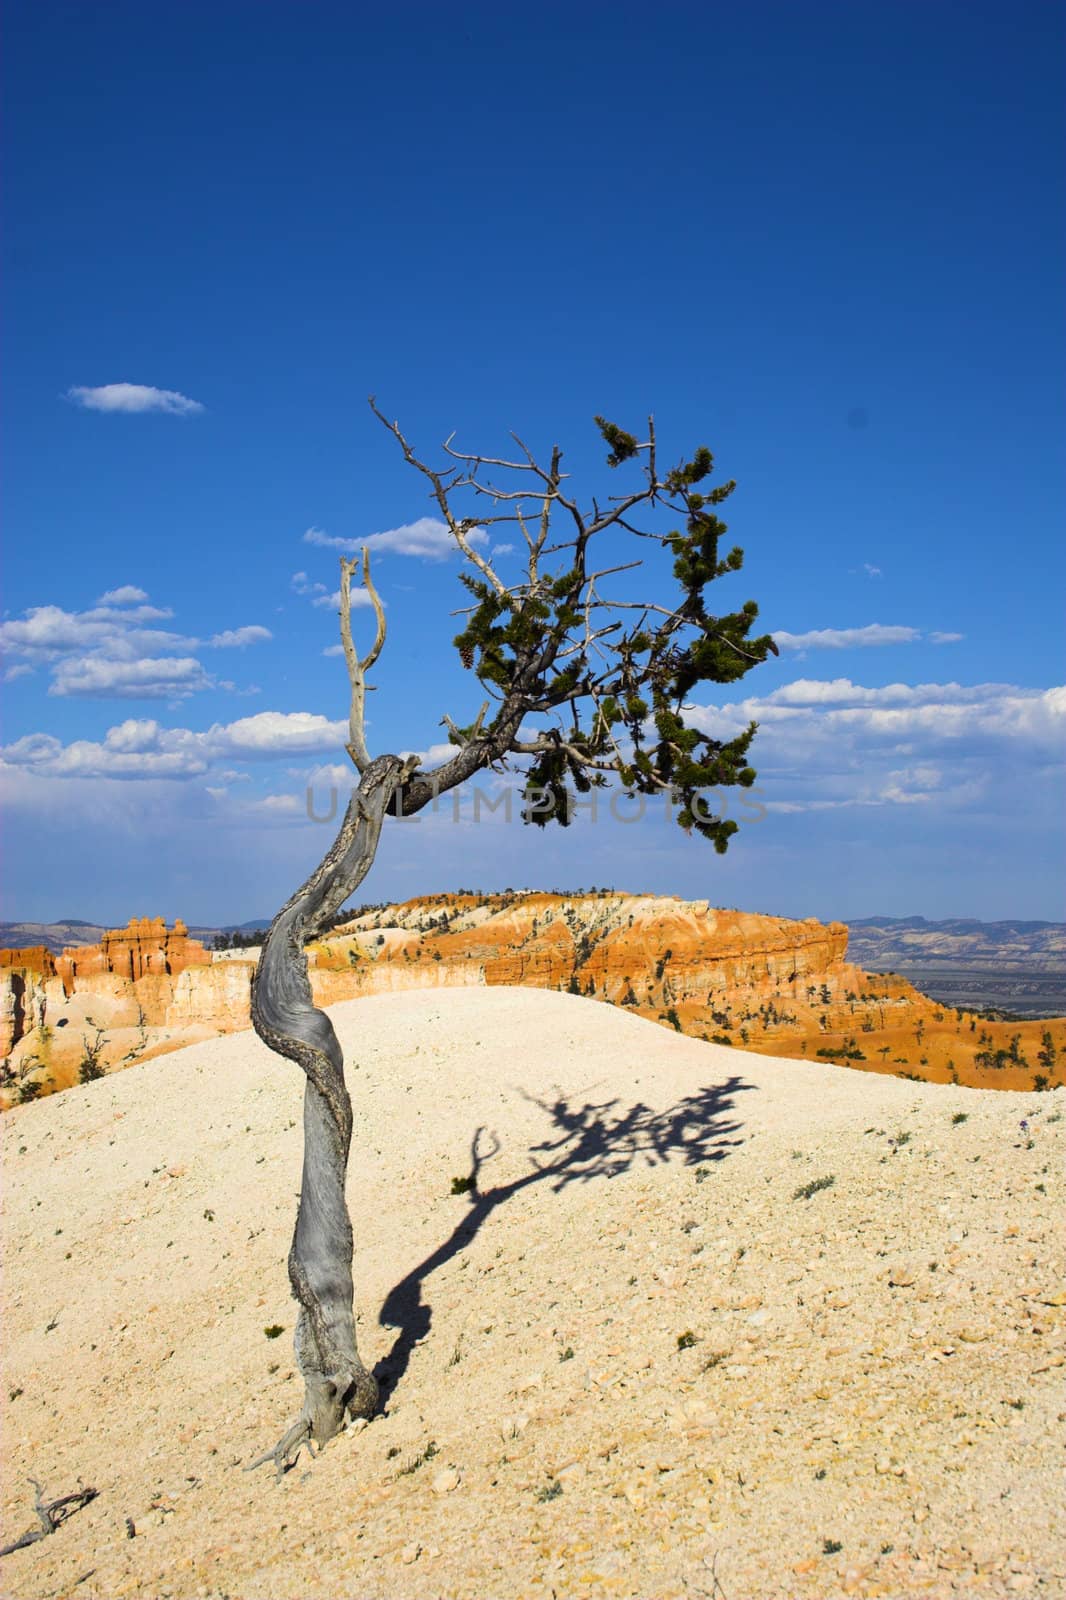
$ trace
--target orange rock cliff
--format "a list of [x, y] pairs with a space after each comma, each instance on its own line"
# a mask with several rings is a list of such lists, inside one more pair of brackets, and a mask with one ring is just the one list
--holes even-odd
[[101, 945], [67, 948], [55, 962], [55, 969], [62, 980], [66, 994], [73, 994], [77, 981], [84, 989], [90, 977], [100, 974], [114, 974], [134, 983], [146, 976], [177, 975], [189, 967], [211, 965], [211, 956], [200, 942], [189, 938], [186, 925], [179, 919], [169, 931], [164, 919], [133, 918], [126, 928], [105, 933]]
[[[426, 897], [356, 915], [306, 950], [313, 992], [319, 1005], [388, 990], [459, 985], [519, 985], [553, 988], [611, 1003], [687, 1034], [777, 1055], [828, 1059], [872, 1071], [1014, 1089], [1053, 1086], [1066, 1045], [1066, 1022], [994, 1023], [938, 1005], [894, 975], [870, 975], [847, 962], [847, 927], [717, 909], [704, 902], [603, 891], [574, 895], [508, 893]], [[5, 1060], [0, 1088], [0, 1108], [213, 1035], [249, 1026], [250, 983], [257, 951], [207, 952], [178, 921], [135, 919], [94, 946], [67, 950], [53, 961], [48, 951], [5, 952], [0, 967], [0, 1043]]]

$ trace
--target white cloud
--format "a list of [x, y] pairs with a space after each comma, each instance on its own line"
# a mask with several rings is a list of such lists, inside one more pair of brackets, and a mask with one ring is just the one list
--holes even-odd
[[138, 644], [146, 642], [184, 645], [188, 642], [176, 635], [162, 634], [155, 630], [139, 631], [132, 625], [166, 618], [171, 613], [151, 606], [119, 610], [101, 606], [85, 612], [68, 612], [54, 604], [28, 608], [22, 619], [0, 623], [0, 647], [4, 652], [25, 655], [37, 660], [48, 660], [73, 651], [106, 647], [116, 653], [134, 654]]
[[306, 808], [305, 799], [290, 795], [271, 795], [247, 803], [246, 809], [253, 813], [262, 813], [279, 816], [293, 816], [303, 814]]
[[879, 578], [883, 576], [881, 567], [863, 562], [863, 569], [869, 578]]
[[504, 542], [494, 545], [491, 550], [491, 556], [506, 555], [513, 553], [516, 547], [513, 543]]
[[863, 627], [840, 629], [825, 628], [799, 634], [783, 631], [774, 632], [773, 638], [780, 647], [787, 650], [797, 650], [878, 646], [914, 642], [921, 637], [919, 630], [912, 627], [893, 625], [871, 624]]
[[347, 741], [349, 729], [347, 720], [332, 721], [320, 715], [306, 712], [283, 713], [263, 712], [223, 726], [215, 725], [206, 734], [189, 736], [202, 742], [215, 755], [231, 759], [322, 752], [343, 747]]
[[159, 723], [152, 719], [128, 719], [122, 723], [108, 730], [104, 743], [107, 749], [129, 753], [134, 752], [149, 751], [158, 748], [161, 730]]
[[3, 674], [3, 682], [12, 682], [23, 676], [32, 675], [34, 671], [33, 665], [27, 663], [18, 663], [6, 669]]
[[452, 760], [459, 752], [459, 746], [446, 742], [431, 745], [420, 751], [400, 750], [399, 754], [405, 757], [410, 754], [418, 754], [422, 770], [429, 770]]
[[686, 720], [714, 738], [729, 739], [754, 720], [761, 726], [752, 752], [763, 793], [777, 811], [826, 810], [849, 806], [918, 805], [933, 797], [940, 806], [956, 808], [993, 803], [1007, 772], [1014, 784], [1024, 783], [1036, 790], [1061, 763], [1066, 733], [1066, 688], [1030, 689], [1001, 684], [895, 684], [873, 689], [838, 678], [830, 681], [798, 680], [768, 694], [718, 706], [686, 707]]
[[[323, 593], [315, 597], [311, 603], [316, 607], [331, 608], [339, 612], [341, 604], [341, 595], [339, 590], [329, 593]], [[350, 603], [352, 609], [364, 608], [372, 606], [372, 600], [368, 591], [362, 587], [351, 587], [350, 592]]]
[[[448, 526], [438, 518], [424, 517], [412, 523], [358, 538], [333, 537], [312, 526], [303, 535], [304, 542], [320, 547], [355, 554], [365, 547], [372, 553], [376, 551], [418, 557], [425, 560], [443, 561], [461, 553]], [[474, 547], [486, 545], [489, 536], [482, 530], [475, 528], [467, 534], [468, 542]]]
[[306, 572], [301, 571], [292, 575], [290, 586], [298, 595], [321, 594], [327, 592], [327, 586], [323, 583], [311, 580]]
[[86, 741], [76, 741], [66, 746], [52, 736], [37, 734], [20, 739], [0, 752], [5, 766], [27, 768], [36, 775], [57, 778], [111, 777], [144, 779], [157, 778], [186, 779], [204, 774], [208, 768], [208, 761], [194, 752], [138, 749], [127, 749]]
[[338, 643], [325, 647], [321, 652], [322, 656], [327, 657], [339, 657], [344, 655], [344, 648], [343, 644]]
[[212, 686], [200, 662], [195, 657], [144, 657], [134, 660], [117, 660], [101, 655], [63, 658], [55, 668], [48, 694], [61, 697], [116, 698], [180, 698]]
[[802, 731], [806, 739], [817, 729], [834, 733], [851, 728], [900, 741], [918, 733], [948, 740], [991, 733], [994, 737], [1052, 744], [1055, 732], [1066, 720], [1066, 688], [1032, 689], [995, 683], [966, 687], [956, 684], [894, 685], [870, 689], [839, 678], [828, 683], [801, 679], [767, 694], [716, 707], [689, 705], [685, 711], [686, 721], [715, 737], [728, 737], [754, 720], [766, 728]]
[[174, 615], [172, 609], [143, 604], [131, 607], [109, 606], [99, 605], [83, 613], [76, 614], [90, 621], [116, 623], [123, 627], [127, 627], [133, 624], [148, 623], [168, 619]]
[[1010, 695], [1018, 692], [1011, 685], [987, 684], [964, 686], [957, 683], [908, 685], [899, 683], [873, 688], [855, 684], [845, 677], [831, 680], [799, 679], [778, 688], [759, 700], [745, 703], [761, 705], [763, 716], [769, 708], [781, 707], [909, 705], [930, 703], [965, 703], [971, 701], [985, 701], [997, 695]]
[[238, 686], [236, 682], [226, 679], [218, 679], [216, 687], [237, 697], [248, 697], [260, 694], [262, 690], [260, 686], [253, 684], [244, 687]]
[[79, 740], [66, 745], [50, 734], [34, 732], [1, 749], [0, 758], [5, 767], [32, 771], [36, 776], [62, 778], [77, 777], [162, 778], [185, 779], [204, 775], [221, 762], [224, 769], [217, 775], [228, 782], [241, 780], [245, 775], [228, 767], [229, 762], [342, 751], [348, 735], [347, 721], [333, 721], [313, 713], [264, 712], [226, 724], [215, 724], [204, 732], [183, 728], [164, 729], [153, 719], [128, 719], [108, 730], [101, 742]]
[[242, 648], [253, 643], [270, 640], [273, 636], [270, 630], [260, 625], [246, 625], [233, 630], [227, 630], [212, 636], [207, 642], [211, 648]]
[[60, 696], [177, 698], [214, 687], [247, 693], [224, 681], [216, 685], [193, 654], [199, 647], [238, 648], [272, 638], [271, 631], [257, 624], [219, 632], [206, 641], [153, 626], [173, 615], [170, 609], [149, 604], [144, 591], [130, 584], [104, 593], [97, 605], [84, 611], [70, 611], [53, 604], [28, 608], [19, 619], [0, 622], [0, 648], [6, 655], [26, 658], [25, 665], [8, 669], [17, 677], [37, 664], [51, 667], [50, 694]]
[[310, 786], [325, 786], [354, 788], [359, 776], [350, 761], [348, 764], [336, 763], [316, 766], [308, 770], [293, 768], [288, 770], [288, 775], [301, 780]]
[[[917, 628], [900, 625], [869, 624], [863, 627], [839, 629], [828, 628], [799, 633], [778, 631], [773, 634], [774, 641], [784, 650], [805, 652], [811, 649], [839, 649], [913, 643], [925, 637], [934, 644], [942, 645], [958, 642], [964, 638], [963, 633], [932, 631], [926, 636]], [[871, 576], [880, 576], [879, 568], [868, 569]]]
[[84, 409], [110, 413], [133, 413], [160, 412], [172, 415], [190, 415], [202, 412], [204, 408], [202, 404], [178, 392], [144, 385], [125, 383], [116, 383], [96, 387], [74, 386], [67, 391], [67, 398]]

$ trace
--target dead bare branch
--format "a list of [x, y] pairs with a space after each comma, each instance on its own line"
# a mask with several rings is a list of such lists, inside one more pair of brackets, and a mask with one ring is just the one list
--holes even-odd
[[460, 747], [467, 745], [480, 736], [484, 718], [490, 703], [487, 699], [482, 705], [469, 733], [463, 734], [446, 713], [441, 719], [441, 725], [446, 726], [453, 743]]
[[444, 519], [464, 556], [477, 568], [500, 596], [506, 595], [506, 587], [494, 569], [470, 545], [468, 535], [481, 525], [476, 519], [456, 519], [449, 504], [442, 476], [418, 458], [395, 420], [391, 424], [377, 406], [372, 395], [368, 400], [373, 412], [398, 441], [403, 451], [405, 459], [430, 481], [435, 499]]
[[97, 1497], [99, 1492], [95, 1487], [84, 1487], [49, 1502], [43, 1500], [42, 1486], [35, 1478], [28, 1478], [35, 1491], [35, 1511], [41, 1526], [29, 1529], [15, 1541], [0, 1549], [1, 1558], [55, 1533], [62, 1523]]
[[370, 766], [370, 757], [365, 736], [365, 672], [377, 657], [384, 639], [385, 622], [380, 600], [370, 581], [368, 552], [364, 547], [363, 554], [364, 578], [371, 594], [378, 620], [378, 632], [375, 644], [365, 662], [359, 658], [354, 646], [351, 625], [351, 601], [350, 590], [351, 576], [357, 565], [356, 559], [341, 558], [341, 636], [350, 685], [349, 739], [345, 749], [360, 775]]
[[375, 642], [370, 651], [360, 664], [364, 673], [370, 670], [377, 660], [385, 641], [386, 633], [386, 620], [381, 602], [371, 577], [369, 553], [365, 546], [362, 552], [362, 565], [364, 586], [369, 594], [375, 611], [377, 626]]

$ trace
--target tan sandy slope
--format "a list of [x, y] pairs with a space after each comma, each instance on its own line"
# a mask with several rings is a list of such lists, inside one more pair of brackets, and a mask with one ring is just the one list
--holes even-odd
[[[1065, 1091], [1025, 1096], [918, 1083], [706, 1045], [587, 999], [525, 989], [475, 988], [380, 995], [334, 1007], [357, 1114], [350, 1185], [363, 1356], [387, 1368], [387, 1413], [282, 1479], [240, 1469], [275, 1440], [301, 1404], [291, 1351], [293, 1316], [284, 1267], [299, 1180], [301, 1077], [247, 1033], [209, 1041], [4, 1116], [4, 1542], [33, 1523], [31, 1474], [51, 1498], [91, 1483], [100, 1496], [52, 1536], [4, 1560], [0, 1591], [13, 1596], [399, 1597], [626, 1596], [1063, 1595], [1066, 1567], [1060, 1495], [1064, 1275], [1052, 1224], [1059, 1197]], [[478, 1129], [476, 1189], [452, 1195], [452, 1179], [469, 1177]]]

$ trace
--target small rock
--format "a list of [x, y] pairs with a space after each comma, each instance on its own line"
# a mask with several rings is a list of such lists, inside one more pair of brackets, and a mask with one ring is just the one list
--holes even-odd
[[403, 1564], [408, 1565], [416, 1562], [421, 1552], [421, 1547], [417, 1542], [413, 1542], [406, 1545], [401, 1552], [400, 1559]]
[[459, 1471], [453, 1467], [442, 1468], [432, 1479], [431, 1488], [434, 1494], [441, 1495], [451, 1492], [459, 1486], [461, 1479]]
[[915, 1281], [915, 1272], [904, 1264], [898, 1264], [890, 1270], [889, 1283], [890, 1287], [911, 1287]]

